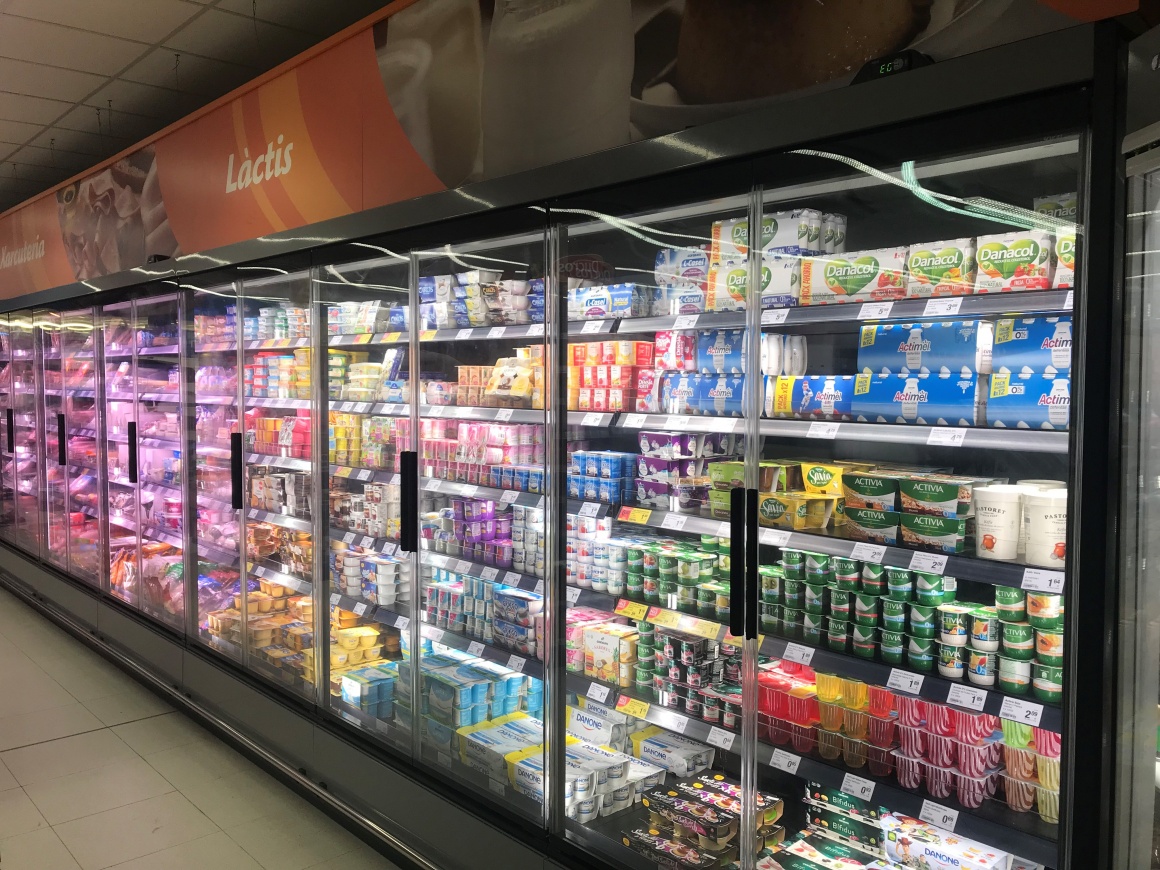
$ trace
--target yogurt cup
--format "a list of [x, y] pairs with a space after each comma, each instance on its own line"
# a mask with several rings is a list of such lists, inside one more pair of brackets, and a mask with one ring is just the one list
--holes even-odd
[[[1028, 493], [1053, 489], [1066, 489], [1066, 481], [1046, 479], [1024, 479], [1016, 481], [1016, 485], [1024, 488]], [[1020, 532], [1019, 547], [1019, 554], [1023, 556], [1026, 552], [1026, 544], [1030, 518], [1024, 502], [1023, 513], [1023, 520]]]
[[860, 592], [854, 594], [854, 620], [856, 624], [867, 626], [877, 626], [879, 619], [880, 596], [874, 593]]
[[936, 606], [942, 604], [944, 600], [944, 589], [943, 578], [941, 574], [913, 571], [915, 599], [919, 604]]
[[966, 671], [967, 653], [966, 648], [961, 646], [938, 643], [938, 673], [945, 678], [958, 681], [962, 680]]
[[861, 577], [862, 589], [866, 592], [883, 595], [887, 590], [885, 571], [882, 565], [870, 563], [864, 563], [862, 569]]
[[972, 649], [987, 652], [996, 652], [1000, 649], [1001, 633], [1001, 623], [999, 622], [996, 609], [992, 607], [979, 607], [972, 610], [970, 617], [970, 633], [969, 644]]
[[1028, 490], [1017, 485], [996, 484], [974, 487], [972, 500], [976, 519], [976, 556], [981, 559], [1012, 561], [1018, 557], [1020, 536], [1023, 524], [1023, 500]]
[[853, 624], [852, 629], [852, 650], [854, 655], [864, 658], [873, 658], [875, 653], [877, 628], [869, 625]]
[[1032, 684], [1034, 696], [1041, 701], [1049, 703], [1058, 703], [1062, 701], [1063, 687], [1062, 683], [1063, 677], [1063, 668], [1058, 666], [1036, 663], [1033, 667], [1033, 679]]
[[1006, 693], [1014, 695], [1027, 695], [1031, 682], [1032, 664], [1028, 661], [1018, 660], [1000, 656], [999, 661], [998, 677], [999, 689]]
[[830, 590], [825, 585], [815, 585], [808, 583], [803, 583], [803, 607], [807, 612], [819, 614], [824, 613], [826, 609], [826, 605], [827, 595]]
[[887, 596], [893, 600], [906, 601], [913, 601], [913, 579], [910, 571], [906, 569], [886, 567], [887, 587]]
[[1026, 496], [1027, 530], [1026, 560], [1028, 564], [1060, 569], [1064, 567], [1066, 555], [1067, 519], [1068, 492], [1065, 488], [1040, 491]]
[[953, 603], [938, 606], [939, 636], [941, 642], [948, 645], [963, 647], [968, 646], [970, 609]]
[[880, 598], [883, 628], [901, 632], [905, 629], [907, 614], [910, 607], [908, 603], [888, 598]]
[[843, 620], [827, 617], [827, 645], [829, 649], [841, 652], [849, 652], [850, 638], [849, 623]]
[[1064, 637], [1062, 632], [1035, 630], [1035, 655], [1038, 663], [1050, 666], [1063, 666]]
[[971, 649], [968, 656], [966, 675], [968, 680], [974, 685], [989, 687], [994, 686], [998, 667], [998, 654]]
[[853, 594], [847, 591], [838, 589], [830, 589], [830, 599], [829, 612], [833, 618], [849, 622], [852, 616], [852, 602]]
[[1034, 628], [1044, 630], [1052, 630], [1063, 629], [1063, 596], [1048, 593], [1028, 592], [1026, 601], [1027, 619]]
[[1031, 661], [1035, 655], [1035, 631], [1029, 623], [1023, 622], [1002, 624], [1002, 652], [1005, 657], [1021, 661]]
[[999, 619], [1005, 623], [1018, 623], [1026, 620], [1026, 594], [1021, 588], [1006, 586], [995, 586], [996, 609]]
[[909, 608], [910, 632], [911, 636], [933, 639], [938, 633], [939, 628], [938, 615], [938, 608], [934, 606], [911, 604]]

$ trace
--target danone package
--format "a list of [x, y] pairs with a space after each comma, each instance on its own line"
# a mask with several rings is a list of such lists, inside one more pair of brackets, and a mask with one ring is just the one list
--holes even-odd
[[911, 245], [908, 260], [908, 296], [915, 297], [965, 295], [973, 293], [977, 270], [976, 261], [975, 238], [962, 238], [958, 239]]
[[758, 520], [762, 526], [787, 528], [799, 530], [824, 528], [833, 516], [837, 500], [836, 496], [807, 492], [763, 492], [758, 495]]
[[[780, 253], [797, 255], [822, 252], [822, 213], [816, 210], [806, 208], [789, 211], [769, 213], [762, 216], [761, 241], [762, 255]], [[715, 221], [712, 226], [711, 233], [712, 240], [710, 262], [716, 263], [744, 261], [747, 257], [750, 243], [747, 217]]]
[[1013, 233], [980, 236], [977, 241], [978, 272], [975, 293], [985, 293], [1049, 289], [1052, 285], [1055, 265], [1054, 242], [1051, 232], [1039, 230], [1021, 230]]
[[821, 376], [781, 377], [767, 376], [765, 380], [765, 412], [767, 417], [836, 420], [850, 420], [853, 412], [855, 381], [854, 376]]
[[974, 533], [974, 517], [954, 518], [921, 514], [901, 513], [901, 533], [904, 546], [910, 548], [954, 555], [966, 552], [968, 544]]
[[868, 508], [855, 508], [848, 505], [844, 506], [845, 528], [845, 535], [848, 539], [890, 546], [898, 545], [901, 514], [897, 512]]
[[992, 323], [970, 320], [926, 323], [892, 324], [872, 324], [861, 327], [858, 354], [858, 371], [870, 374], [897, 374], [920, 373], [948, 374], [967, 369], [980, 373], [990, 373], [992, 365]]
[[900, 865], [910, 867], [925, 867], [931, 870], [1003, 870], [1008, 866], [1009, 854], [984, 844], [899, 813], [888, 812], [881, 815], [882, 845], [888, 859]]
[[697, 413], [706, 416], [731, 417], [744, 417], [743, 396], [746, 376], [738, 374], [723, 374], [721, 375], [701, 375], [698, 390]]
[[739, 374], [745, 372], [746, 332], [744, 328], [729, 329], [701, 330], [697, 332], [697, 346], [696, 357], [698, 371], [709, 374]]
[[886, 472], [875, 470], [844, 471], [841, 479], [842, 493], [847, 511], [851, 508], [864, 508], [882, 511], [897, 511], [900, 503], [899, 494], [899, 479], [902, 475], [897, 472]]
[[613, 285], [573, 288], [568, 291], [569, 319], [575, 320], [646, 316], [651, 310], [651, 301], [641, 286], [631, 283]]
[[904, 247], [847, 253], [841, 256], [807, 257], [802, 259], [800, 305], [893, 300], [905, 298], [907, 293], [906, 265], [908, 249]]
[[633, 755], [640, 759], [665, 769], [680, 777], [695, 775], [712, 766], [715, 753], [714, 748], [691, 740], [680, 735], [668, 732], [656, 725], [639, 731], [633, 732], [630, 736], [633, 748]]
[[658, 251], [655, 262], [654, 275], [658, 288], [677, 288], [705, 290], [708, 275], [709, 257], [706, 251], [698, 248], [663, 248]]
[[[762, 309], [797, 306], [800, 291], [801, 273], [799, 257], [764, 255], [759, 275], [759, 304]], [[710, 267], [706, 300], [706, 311], [723, 311], [744, 310], [751, 295], [748, 290], [748, 263], [744, 260], [715, 263]]]
[[947, 474], [917, 474], [900, 476], [899, 483], [902, 510], [907, 513], [955, 518], [973, 516], [973, 488], [998, 482], [995, 478], [981, 477], [971, 477]]
[[1060, 373], [1070, 373], [1072, 349], [1072, 318], [1064, 317], [1013, 319], [1002, 319], [996, 322], [992, 355], [993, 372], [1003, 374], [1013, 374], [1045, 372], [1050, 369]]
[[1061, 373], [1037, 373], [1022, 371], [1018, 373], [992, 375], [987, 405], [987, 424], [992, 427], [1055, 430], [1067, 430], [1070, 418], [1070, 377]]
[[803, 460], [800, 464], [804, 487], [806, 491], [825, 495], [843, 496], [843, 477], [846, 472], [866, 470], [871, 467], [870, 463], [847, 461], [836, 461], [821, 462], [810, 460]]
[[956, 375], [943, 376], [915, 374], [905, 375], [874, 375], [864, 374], [856, 376], [851, 413], [858, 422], [914, 423], [926, 425], [976, 426], [982, 424], [986, 398], [985, 385], [987, 376], [981, 376], [984, 388], [980, 390], [980, 376], [966, 368]]

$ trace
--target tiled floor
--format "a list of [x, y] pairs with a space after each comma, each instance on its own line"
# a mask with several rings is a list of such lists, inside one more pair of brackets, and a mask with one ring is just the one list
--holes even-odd
[[0, 589], [0, 866], [5, 870], [204, 870], [398, 870], [392, 864], [220, 741], [6, 592]]

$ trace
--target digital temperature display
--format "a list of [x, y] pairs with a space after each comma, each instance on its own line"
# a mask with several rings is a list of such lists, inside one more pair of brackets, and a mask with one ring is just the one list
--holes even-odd
[[930, 65], [934, 62], [927, 56], [912, 50], [906, 50], [897, 54], [867, 62], [853, 79], [852, 83], [856, 84], [897, 74], [918, 67]]

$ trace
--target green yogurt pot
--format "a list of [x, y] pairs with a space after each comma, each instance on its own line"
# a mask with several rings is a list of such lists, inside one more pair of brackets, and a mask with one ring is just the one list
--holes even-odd
[[996, 607], [998, 618], [1005, 623], [1026, 621], [1026, 594], [1022, 589], [1006, 586], [995, 586]]
[[908, 612], [911, 605], [905, 602], [887, 598], [881, 598], [881, 605], [882, 621], [883, 627], [895, 631], [904, 631]]
[[972, 649], [987, 652], [996, 652], [1000, 649], [1001, 635], [1001, 623], [999, 622], [996, 609], [992, 607], [977, 607], [971, 610], [970, 625], [970, 645]]
[[906, 643], [906, 637], [904, 633], [900, 631], [895, 631], [883, 628], [879, 632], [879, 637], [881, 646], [884, 650], [888, 647], [894, 649], [902, 650]]
[[828, 648], [834, 651], [843, 652], [849, 651], [849, 642], [850, 634], [848, 622], [830, 617], [827, 620], [827, 644]]
[[876, 650], [876, 639], [877, 629], [872, 626], [853, 624], [852, 629], [852, 650], [855, 656], [866, 658], [873, 658]]
[[787, 606], [782, 610], [782, 633], [784, 637], [793, 640], [800, 638], [802, 623], [802, 611], [798, 609], [793, 609]]
[[837, 589], [830, 589], [830, 597], [829, 612], [832, 617], [844, 621], [850, 621], [852, 614], [851, 600], [853, 596], [850, 592]]
[[913, 579], [910, 571], [906, 569], [887, 567], [885, 571], [887, 580], [887, 596], [893, 600], [908, 601], [913, 601]]
[[1049, 631], [1035, 630], [1035, 652], [1036, 660], [1041, 664], [1058, 667], [1063, 665], [1064, 634], [1059, 631]]
[[832, 561], [834, 569], [836, 588], [847, 591], [856, 592], [861, 588], [861, 563], [856, 560], [843, 557], [833, 557]]
[[1049, 703], [1058, 703], [1062, 701], [1063, 688], [1062, 684], [1063, 674], [1063, 668], [1058, 666], [1036, 663], [1033, 667], [1033, 678], [1032, 682], [1033, 694], [1038, 700]]
[[904, 647], [890, 647], [882, 646], [880, 649], [880, 654], [883, 661], [890, 664], [902, 664], [905, 656]]
[[808, 612], [820, 614], [825, 612], [828, 589], [825, 585], [814, 585], [806, 582], [803, 586], [803, 608]]
[[933, 655], [917, 653], [907, 650], [906, 659], [907, 664], [912, 670], [920, 672], [929, 672], [933, 670], [935, 658]]
[[1002, 626], [1001, 648], [1003, 657], [1014, 660], [1023, 661], [1031, 661], [1035, 656], [1035, 631], [1028, 622], [1004, 622]]
[[923, 655], [932, 656], [936, 653], [936, 643], [933, 639], [910, 636], [907, 637], [906, 648], [908, 653], [915, 653]]
[[984, 687], [991, 687], [995, 683], [998, 667], [998, 654], [971, 649], [968, 651], [967, 678], [972, 684]]
[[783, 593], [783, 602], [788, 607], [799, 609], [803, 607], [804, 601], [804, 582], [797, 579], [791, 579], [787, 577], [782, 581]]
[[807, 553], [805, 555], [805, 579], [809, 582], [817, 584], [829, 584], [833, 582], [833, 572], [832, 557], [826, 554]]
[[877, 626], [879, 619], [880, 596], [872, 593], [860, 592], [854, 595], [854, 621], [860, 625]]
[[942, 575], [931, 573], [914, 571], [913, 575], [914, 579], [915, 599], [920, 604], [937, 606], [944, 602], [944, 587]]
[[910, 634], [915, 637], [934, 638], [938, 632], [938, 624], [937, 620], [938, 608], [934, 606], [911, 604], [909, 606]]
[[1063, 596], [1036, 592], [1028, 592], [1026, 598], [1027, 619], [1034, 628], [1044, 630], [1061, 630], [1063, 626]]
[[881, 595], [886, 594], [887, 588], [884, 567], [878, 564], [867, 563], [862, 566], [861, 578], [862, 588], [866, 592]]
[[940, 643], [937, 645], [938, 651], [938, 670], [940, 675], [947, 679], [961, 681], [965, 674], [967, 659], [967, 648]]
[[1032, 662], [1008, 658], [1001, 655], [999, 659], [998, 680], [1000, 690], [1008, 694], [1017, 695], [1027, 695], [1031, 682]]
[[952, 604], [945, 604], [938, 607], [939, 637], [942, 643], [955, 646], [966, 647], [968, 643], [970, 628], [969, 624], [970, 610], [960, 605]]

